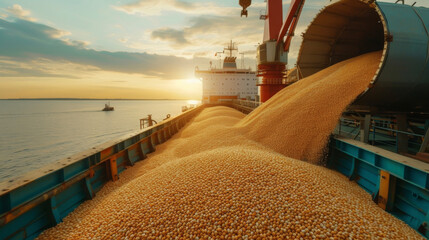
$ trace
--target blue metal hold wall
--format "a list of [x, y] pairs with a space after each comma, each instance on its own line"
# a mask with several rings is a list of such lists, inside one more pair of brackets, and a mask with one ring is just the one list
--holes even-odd
[[393, 194], [388, 200], [391, 207], [387, 211], [405, 222], [424, 236], [429, 239], [429, 231], [428, 227], [429, 215], [429, 169], [422, 170], [394, 160], [385, 156], [393, 156], [393, 153], [380, 155], [379, 151], [374, 151], [366, 147], [362, 147], [363, 143], [348, 139], [332, 138], [331, 140], [330, 153], [328, 161], [328, 167], [338, 171], [347, 176], [351, 180], [355, 181], [372, 196], [374, 201], [377, 201], [380, 184], [380, 171], [382, 170], [390, 173], [395, 180], [394, 185], [390, 186]]
[[81, 153], [76, 156], [62, 160], [45, 169], [31, 178], [22, 178], [14, 180], [10, 189], [0, 185], [0, 239], [34, 239], [44, 230], [57, 224], [84, 201], [92, 199], [99, 190], [108, 182], [116, 177], [129, 166], [145, 158], [147, 154], [155, 151], [155, 146], [167, 140], [202, 110], [205, 106], [200, 106], [171, 119], [165, 121], [141, 132], [125, 137], [118, 141], [107, 143], [88, 151]]

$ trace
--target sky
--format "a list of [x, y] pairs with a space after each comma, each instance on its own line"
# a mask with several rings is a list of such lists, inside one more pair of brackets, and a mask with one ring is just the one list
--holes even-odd
[[[244, 67], [255, 69], [256, 46], [262, 41], [264, 22], [258, 18], [260, 13], [264, 12], [266, 3], [262, 0], [253, 0], [249, 10], [248, 18], [240, 17], [241, 8], [236, 0], [209, 0], [205, 1], [185, 0], [39, 0], [1, 0], [0, 5], [0, 99], [11, 98], [92, 98], [115, 99], [201, 99], [201, 82], [194, 77], [194, 70], [197, 65], [201, 69], [208, 69], [210, 60], [215, 65], [219, 65], [219, 56], [215, 58], [215, 53], [223, 50], [230, 40], [238, 44], [239, 53], [237, 64], [241, 67], [241, 57], [244, 56]], [[318, 12], [330, 0], [307, 0], [292, 42], [288, 65], [293, 65], [296, 61], [301, 39], [300, 35]], [[429, 7], [429, 1], [417, 0], [417, 5]], [[283, 4], [285, 13], [289, 5], [289, 0], [284, 0]], [[396, 0], [385, 0], [392, 3]]]

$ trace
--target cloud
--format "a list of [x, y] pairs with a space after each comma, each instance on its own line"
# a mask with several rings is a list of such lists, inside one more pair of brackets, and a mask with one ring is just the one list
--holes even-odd
[[[231, 16], [218, 16], [208, 15], [194, 16], [189, 18], [186, 26], [180, 29], [164, 28], [154, 29], [151, 33], [151, 39], [163, 41], [169, 44], [175, 49], [177, 54], [192, 56], [191, 52], [198, 53], [197, 56], [203, 56], [205, 51], [207, 56], [212, 56], [216, 51], [221, 51], [224, 47], [231, 39], [239, 45], [240, 49], [251, 50], [245, 48], [255, 48], [256, 43], [261, 41], [263, 30], [263, 21], [260, 21], [256, 14], [252, 17], [246, 18], [241, 18], [235, 15]], [[257, 13], [255, 9], [249, 13]], [[177, 51], [181, 49], [181, 54]]]
[[[254, 56], [256, 49], [256, 44], [262, 41], [262, 37], [264, 22], [259, 19], [259, 11], [265, 8], [265, 3], [253, 4], [249, 9], [249, 18], [239, 18], [240, 8], [223, 8], [213, 3], [204, 5], [200, 3], [194, 3], [177, 0], [162, 0], [156, 1], [150, 0], [148, 1], [140, 1], [127, 5], [129, 13], [143, 14], [140, 10], [152, 15], [156, 13], [160, 14], [164, 11], [176, 11], [184, 13], [191, 13], [185, 26], [181, 28], [158, 28], [148, 32], [143, 42], [125, 37], [117, 39], [131, 48], [143, 49], [146, 53], [132, 52], [122, 52], [98, 51], [90, 48], [89, 42], [73, 40], [70, 32], [22, 19], [30, 17], [30, 12], [23, 9], [19, 5], [8, 8], [14, 10], [14, 16], [21, 16], [13, 21], [0, 19], [0, 55], [8, 58], [17, 63], [28, 63], [27, 66], [11, 67], [0, 64], [1, 69], [0, 76], [27, 76], [31, 75], [48, 77], [57, 74], [72, 78], [79, 75], [71, 72], [64, 73], [61, 68], [49, 69], [37, 63], [42, 59], [53, 62], [70, 63], [82, 66], [92, 66], [87, 71], [104, 71], [137, 74], [142, 74], [146, 76], [167, 79], [182, 79], [192, 77], [194, 67], [207, 65], [210, 60], [217, 61], [213, 56], [215, 52], [220, 51], [231, 39], [239, 45], [239, 50], [245, 54], [247, 65], [254, 66]], [[292, 65], [296, 58], [301, 40], [299, 34], [311, 20], [320, 4], [313, 0], [308, 0], [299, 23], [289, 56]], [[146, 8], [153, 3], [153, 12]], [[27, 68], [33, 64], [33, 69]], [[286, 4], [283, 9], [287, 11]], [[213, 10], [210, 6], [216, 6]], [[165, 56], [169, 54], [177, 56]]]
[[[249, 18], [240, 18], [235, 14], [227, 16], [207, 15], [192, 16], [188, 18], [187, 26], [180, 29], [168, 29], [162, 28], [153, 30], [152, 34], [160, 32], [169, 32], [168, 37], [156, 38], [170, 44], [173, 48], [182, 50], [182, 54], [186, 54], [192, 56], [191, 52], [198, 53], [197, 56], [213, 57], [214, 52], [221, 51], [229, 41], [231, 39], [238, 44], [240, 52], [244, 52], [247, 56], [256, 55], [257, 43], [261, 43], [264, 29], [264, 21], [259, 19], [259, 15], [260, 11], [265, 9], [267, 3], [252, 4], [248, 9], [249, 13]], [[293, 38], [291, 50], [289, 54], [290, 66], [295, 64], [301, 42], [302, 41], [301, 34], [317, 13], [323, 4], [318, 0], [308, 0], [304, 8]], [[288, 4], [283, 4], [284, 12], [286, 12], [289, 6]], [[179, 40], [184, 41], [185, 39], [187, 44], [181, 44]], [[205, 48], [205, 53], [201, 50]]]
[[155, 30], [151, 33], [151, 37], [152, 39], [156, 39], [165, 40], [173, 43], [174, 46], [181, 46], [190, 44], [190, 43], [185, 37], [185, 32], [182, 30], [178, 30], [170, 28], [163, 28]]
[[48, 30], [48, 32], [49, 33], [51, 37], [56, 38], [63, 38], [65, 36], [71, 35], [71, 33], [70, 32], [56, 29], [52, 29]]
[[66, 44], [71, 46], [75, 46], [79, 48], [85, 48], [89, 46], [90, 44], [90, 42], [88, 41], [72, 40], [67, 38], [66, 39], [62, 39]]
[[38, 59], [48, 59], [52, 61], [63, 61], [83, 65], [88, 65], [102, 70], [126, 73], [135, 73], [167, 79], [175, 79], [188, 78], [192, 76], [194, 65], [193, 61], [182, 58], [171, 56], [165, 56], [153, 54], [129, 52], [119, 52], [99, 51], [85, 48], [83, 43], [79, 41], [70, 41], [57, 38], [60, 31], [49, 26], [20, 19], [12, 22], [0, 19], [0, 56], [6, 57], [17, 62], [29, 62]]
[[239, 9], [238, 5], [232, 8], [224, 7], [218, 5], [213, 3], [207, 2], [202, 3], [194, 2], [188, 2], [180, 0], [139, 0], [132, 3], [119, 6], [114, 6], [115, 9], [125, 12], [129, 14], [137, 14], [149, 16], [160, 15], [164, 12], [172, 11], [184, 13], [189, 14], [196, 14], [198, 15], [203, 14], [208, 15], [212, 14], [219, 15], [226, 15], [230, 13], [233, 9]]
[[24, 10], [21, 5], [15, 4], [13, 6], [6, 9], [7, 12], [18, 18], [23, 19], [29, 21], [36, 21], [36, 19], [31, 17], [30, 16], [31, 12], [27, 10]]
[[119, 41], [123, 43], [127, 43], [129, 39], [124, 37], [120, 38]]
[[0, 63], [0, 77], [30, 77], [59, 78], [67, 78], [71, 79], [72, 78], [77, 79], [78, 77], [77, 76], [62, 74], [57, 74], [44, 72], [43, 70], [31, 68], [20, 68], [15, 66], [9, 67], [9, 68]]
[[54, 61], [49, 59], [39, 58], [27, 61], [22, 61], [8, 57], [4, 57], [0, 56], [0, 77], [33, 77], [56, 78], [71, 78], [75, 79], [85, 77], [88, 73], [93, 72], [99, 70], [98, 68], [90, 66], [86, 66], [72, 63], [67, 61]]

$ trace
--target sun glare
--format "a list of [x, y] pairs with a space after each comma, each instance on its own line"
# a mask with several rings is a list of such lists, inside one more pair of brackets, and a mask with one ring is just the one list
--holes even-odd
[[196, 78], [190, 78], [192, 79], [188, 79], [185, 81], [189, 84], [197, 84], [201, 83], [201, 80]]
[[199, 100], [189, 100], [188, 99], [187, 104], [192, 105], [196, 105], [201, 103], [201, 101]]

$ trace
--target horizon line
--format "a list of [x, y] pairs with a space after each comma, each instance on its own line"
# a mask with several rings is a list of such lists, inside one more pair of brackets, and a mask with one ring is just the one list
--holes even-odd
[[194, 99], [186, 99], [176, 98], [178, 99], [170, 98], [159, 98], [161, 99], [155, 98], [148, 98], [144, 99], [132, 98], [0, 98], [0, 100], [196, 100]]

